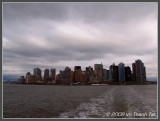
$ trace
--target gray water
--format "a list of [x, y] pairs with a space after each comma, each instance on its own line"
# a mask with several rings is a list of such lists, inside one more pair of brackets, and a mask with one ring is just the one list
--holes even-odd
[[157, 85], [116, 85], [94, 86], [66, 86], [44, 85], [17, 85], [11, 84], [13, 85], [3, 85], [3, 118], [157, 118]]

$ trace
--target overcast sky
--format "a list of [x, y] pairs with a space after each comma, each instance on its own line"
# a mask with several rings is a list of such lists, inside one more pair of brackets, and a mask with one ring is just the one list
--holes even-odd
[[121, 62], [132, 68], [132, 63], [139, 58], [145, 64], [147, 77], [157, 77], [158, 60], [157, 53], [157, 41], [158, 3], [154, 2], [137, 2], [132, 3], [118, 2], [110, 3], [112, 2], [98, 3], [71, 3], [3, 3], [3, 72], [4, 78], [17, 78], [22, 75], [26, 75], [27, 71], [33, 73], [33, 68], [39, 67], [43, 72], [45, 68], [56, 68], [58, 72], [68, 66], [73, 70], [74, 66], [81, 66], [84, 71], [86, 66], [90, 66], [94, 67], [94, 64], [102, 63], [105, 69], [109, 69], [109, 67], [113, 62], [117, 65]]

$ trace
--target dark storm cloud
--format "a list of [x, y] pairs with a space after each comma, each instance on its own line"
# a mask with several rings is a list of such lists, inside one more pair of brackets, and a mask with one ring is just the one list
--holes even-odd
[[[153, 60], [147, 61], [148, 58], [153, 58], [157, 58], [157, 10], [158, 8], [157, 3], [144, 3], [3, 3], [3, 65], [4, 65], [3, 69], [6, 75], [12, 74], [25, 73], [36, 66], [43, 68], [41, 69], [54, 67], [59, 70], [64, 68], [66, 64], [73, 66], [78, 65], [86, 66], [87, 65], [97, 63], [97, 61], [105, 61], [104, 65], [109, 66], [114, 60], [119, 61], [124, 61], [131, 64], [128, 57], [132, 57], [132, 62], [139, 57], [148, 64], [152, 63]], [[16, 68], [16, 72], [11, 71]], [[153, 61], [157, 63], [156, 59]]]
[[[66, 13], [67, 15], [67, 7], [66, 9], [65, 4], [58, 3], [54, 4], [42, 3], [4, 3], [3, 6], [3, 14], [4, 20], [8, 21], [12, 21], [12, 20], [20, 22], [35, 19], [35, 18], [38, 19], [54, 19], [59, 21], [67, 19]], [[64, 9], [59, 9], [62, 8]]]

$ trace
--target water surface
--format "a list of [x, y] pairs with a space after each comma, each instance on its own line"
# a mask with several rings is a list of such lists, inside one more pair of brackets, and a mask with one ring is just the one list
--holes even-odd
[[[6, 118], [157, 118], [157, 85], [116, 85], [94, 86], [66, 86], [44, 85], [17, 85], [12, 84], [8, 85], [3, 85], [3, 117]], [[128, 116], [127, 113], [131, 113], [133, 115]], [[122, 115], [123, 111], [127, 114]], [[153, 115], [149, 115], [152, 111]], [[139, 115], [143, 113], [145, 115]]]

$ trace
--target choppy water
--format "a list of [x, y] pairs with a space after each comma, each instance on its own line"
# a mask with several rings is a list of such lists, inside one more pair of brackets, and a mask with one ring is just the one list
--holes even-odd
[[3, 85], [3, 118], [157, 118], [157, 85], [118, 85], [96, 86], [64, 86], [42, 85]]

